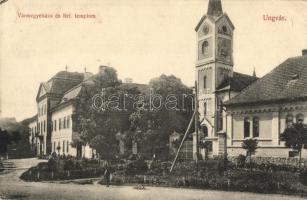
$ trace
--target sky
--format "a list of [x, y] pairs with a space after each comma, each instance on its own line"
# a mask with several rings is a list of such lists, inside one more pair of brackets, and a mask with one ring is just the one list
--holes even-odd
[[[68, 71], [74, 71], [83, 72], [85, 67], [88, 72], [97, 73], [99, 65], [108, 65], [116, 69], [120, 79], [131, 78], [138, 83], [148, 83], [150, 79], [160, 76], [161, 74], [174, 75], [181, 79], [184, 84], [192, 86], [194, 82], [196, 55], [196, 34], [194, 29], [201, 17], [206, 13], [208, 0], [120, 0], [116, 1], [108, 0], [54, 0], [50, 1], [32, 0], [9, 0], [5, 3], [0, 5], [0, 99], [1, 117], [15, 117], [19, 120], [33, 116], [37, 111], [35, 99], [40, 83], [48, 80], [56, 73], [68, 67]], [[307, 49], [307, 0], [222, 0], [223, 8], [235, 26], [234, 37], [234, 70], [241, 73], [252, 74], [254, 67], [258, 77], [263, 76], [289, 57], [300, 56], [302, 49]], [[35, 19], [18, 17], [21, 14], [49, 14], [54, 16], [57, 12], [62, 18]], [[263, 20], [263, 15], [276, 16], [284, 16], [286, 20], [274, 22]], [[95, 15], [96, 19], [75, 19], [74, 14], [84, 14]], [[72, 18], [63, 18], [63, 13], [71, 14]]]

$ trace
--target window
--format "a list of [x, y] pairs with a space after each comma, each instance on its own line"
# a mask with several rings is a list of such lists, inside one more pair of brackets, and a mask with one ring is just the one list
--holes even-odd
[[218, 109], [217, 116], [218, 120], [217, 123], [217, 127], [218, 129], [216, 130], [222, 130], [223, 128], [223, 104], [222, 100], [218, 99], [217, 100], [217, 104], [218, 102], [217, 107], [217, 111]]
[[259, 137], [259, 117], [253, 117], [253, 137]]
[[54, 121], [54, 130], [55, 132], [57, 127], [56, 120], [54, 120]]
[[286, 119], [285, 124], [286, 122], [285, 127], [287, 128], [291, 127], [293, 124], [293, 115], [292, 114], [288, 114], [286, 117]]
[[207, 55], [209, 52], [208, 45], [209, 47], [208, 41], [204, 41], [202, 44], [202, 48], [201, 51], [203, 55]]
[[51, 120], [51, 133], [53, 130], [53, 122]]
[[204, 115], [207, 115], [207, 102], [204, 102]]
[[44, 120], [43, 124], [44, 128], [43, 129], [45, 133], [46, 131], [46, 122]]
[[203, 88], [206, 89], [207, 87], [207, 77], [205, 75], [203, 78]]
[[303, 114], [300, 114], [296, 115], [296, 122], [299, 124], [303, 124], [304, 120], [304, 115]]
[[69, 141], [67, 141], [66, 148], [67, 148], [66, 151], [68, 154], [69, 150]]
[[63, 123], [63, 127], [65, 130], [66, 126], [66, 117], [64, 117]]
[[54, 142], [53, 148], [53, 152], [56, 152], [56, 142]]
[[200, 128], [202, 133], [204, 137], [207, 137], [208, 135], [208, 130], [207, 126], [203, 126], [202, 124], [201, 128]]
[[62, 126], [62, 121], [60, 117], [59, 122], [59, 130], [61, 130]]
[[66, 149], [65, 148], [65, 141], [63, 141], [63, 147], [62, 151], [64, 154]]
[[67, 116], [67, 128], [70, 128], [70, 116]]
[[250, 121], [248, 117], [247, 117], [245, 118], [244, 119], [244, 138], [249, 137], [250, 137]]
[[43, 123], [42, 121], [40, 125], [41, 129], [41, 133], [43, 133]]

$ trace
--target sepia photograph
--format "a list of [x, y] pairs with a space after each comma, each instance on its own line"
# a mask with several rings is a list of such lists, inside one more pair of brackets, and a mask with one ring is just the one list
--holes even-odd
[[27, 200], [80, 200], [84, 199], [121, 200], [238, 200], [298, 200], [307, 198], [307, 0], [88, 0], [44, 0], [0, 0], [0, 200], [22, 199]]

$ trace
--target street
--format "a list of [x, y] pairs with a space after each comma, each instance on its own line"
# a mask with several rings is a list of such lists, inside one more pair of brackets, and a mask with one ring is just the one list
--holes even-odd
[[177, 200], [181, 199], [192, 200], [199, 200], [203, 199], [212, 200], [234, 200], [243, 199], [254, 200], [258, 199], [265, 200], [289, 200], [302, 199], [302, 198], [293, 196], [271, 195], [256, 194], [252, 193], [233, 192], [213, 191], [209, 190], [191, 189], [166, 188], [160, 187], [148, 187], [144, 190], [138, 190], [133, 188], [133, 186], [112, 186], [108, 188], [104, 186], [95, 184], [93, 185], [62, 184], [58, 183], [49, 183], [25, 182], [19, 179], [19, 176], [28, 168], [42, 161], [35, 158], [29, 159], [9, 160], [15, 164], [16, 168], [5, 173], [1, 172], [0, 175], [0, 199], [29, 199], [33, 200], [50, 199], [69, 199], [73, 200], [80, 199], [92, 199], [115, 200], [161, 200]]

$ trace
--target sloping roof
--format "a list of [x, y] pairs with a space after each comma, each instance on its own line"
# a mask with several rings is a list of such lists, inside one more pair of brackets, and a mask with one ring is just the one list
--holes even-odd
[[80, 84], [76, 87], [75, 87], [67, 92], [65, 93], [60, 102], [61, 103], [63, 103], [72, 99], [76, 98], [79, 94], [82, 88], [82, 84]]
[[232, 105], [249, 104], [269, 102], [284, 101], [302, 99], [307, 99], [307, 56], [301, 56], [297, 57], [289, 58], [263, 77], [252, 84], [245, 89], [239, 94], [225, 103], [227, 106]]
[[51, 93], [58, 94], [62, 94], [73, 87], [82, 82], [84, 78], [84, 74], [82, 73], [74, 72], [60, 71], [51, 78], [47, 83], [47, 84], [49, 87], [50, 88], [48, 92]]
[[244, 74], [236, 72], [233, 72], [233, 77], [232, 77], [227, 80], [226, 80], [220, 84], [217, 88], [217, 91], [221, 91], [226, 89], [229, 90], [239, 92], [241, 91], [248, 86], [258, 79], [257, 77]]
[[223, 14], [222, 5], [221, 0], [209, 0], [207, 12], [207, 15], [214, 16], [218, 17], [219, 16]]
[[89, 76], [90, 78], [91, 73], [81, 73], [75, 72], [61, 71], [56, 74], [50, 79], [46, 82], [41, 83], [36, 99], [40, 98], [39, 97], [39, 93], [42, 86], [46, 91], [46, 93], [50, 94], [54, 94], [60, 96], [60, 97], [66, 92], [79, 84], [84, 81], [85, 78], [87, 81]]

